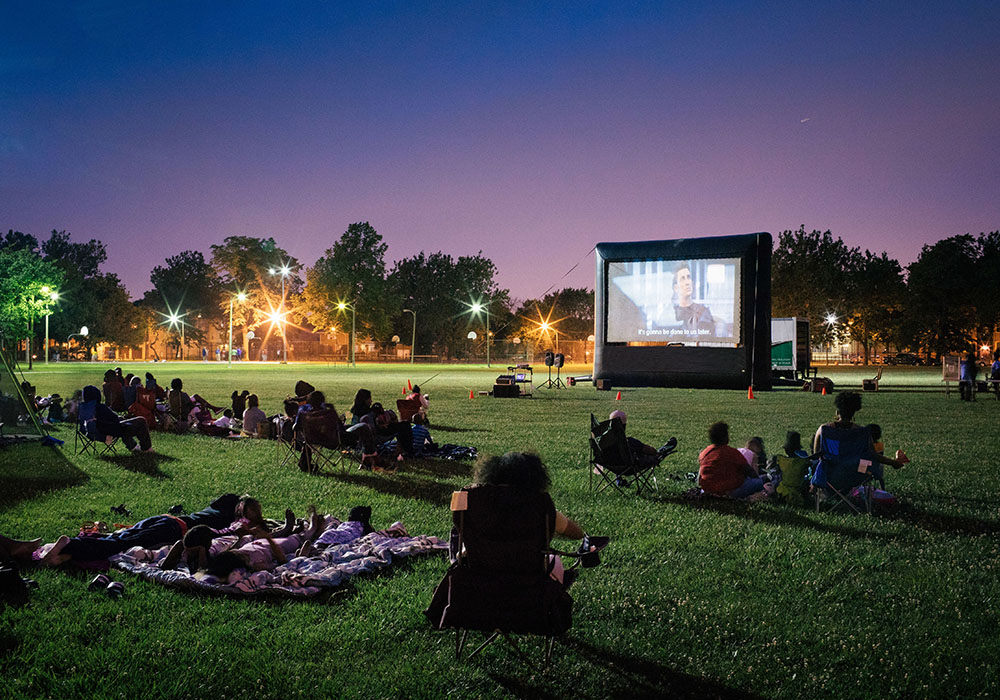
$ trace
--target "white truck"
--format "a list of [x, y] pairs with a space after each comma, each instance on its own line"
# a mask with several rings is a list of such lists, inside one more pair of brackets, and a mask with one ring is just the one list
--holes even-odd
[[811, 368], [810, 327], [808, 319], [796, 317], [788, 318], [771, 318], [771, 360], [772, 376], [797, 380], [803, 380], [815, 375], [815, 370]]

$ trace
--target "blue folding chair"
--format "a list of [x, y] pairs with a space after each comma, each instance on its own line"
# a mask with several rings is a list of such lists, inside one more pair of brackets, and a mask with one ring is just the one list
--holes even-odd
[[99, 400], [95, 399], [80, 403], [78, 411], [78, 421], [76, 434], [74, 440], [74, 449], [77, 454], [81, 454], [91, 449], [95, 455], [103, 455], [108, 453], [117, 454], [117, 445], [119, 438], [102, 434], [97, 428], [96, 411]]
[[820, 512], [824, 494], [826, 494], [830, 512], [845, 504], [857, 513], [862, 512], [852, 501], [850, 495], [854, 488], [863, 487], [865, 509], [867, 513], [871, 513], [872, 482], [877, 476], [879, 464], [873, 451], [869, 427], [839, 428], [824, 425], [820, 430], [819, 461], [811, 482], [814, 487], [816, 510]]

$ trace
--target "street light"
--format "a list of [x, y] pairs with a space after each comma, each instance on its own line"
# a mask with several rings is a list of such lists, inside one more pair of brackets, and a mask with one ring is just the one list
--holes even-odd
[[473, 314], [478, 315], [481, 311], [485, 313], [486, 321], [486, 362], [488, 369], [491, 365], [490, 358], [490, 346], [491, 342], [490, 323], [490, 316], [489, 305], [492, 300], [488, 300], [485, 305], [478, 302], [474, 302], [470, 305], [470, 309]]
[[[47, 310], [45, 317], [45, 345], [44, 362], [47, 366], [49, 362], [49, 317], [51, 314], [51, 310]], [[47, 286], [43, 286], [40, 290], [43, 295], [47, 295], [52, 302], [57, 302], [59, 299], [58, 291], [52, 290]]]
[[355, 357], [355, 349], [356, 317], [356, 309], [354, 305], [343, 302], [338, 302], [337, 307], [338, 311], [342, 312], [349, 308], [351, 309], [352, 313], [351, 338], [350, 355], [350, 362], [352, 366], [356, 366]]
[[415, 311], [408, 309], [403, 309], [403, 313], [411, 313], [413, 316], [412, 332], [411, 351], [411, 364], [414, 364], [415, 352], [416, 321], [416, 315]]
[[69, 345], [73, 337], [85, 337], [89, 336], [89, 330], [87, 326], [82, 326], [78, 333], [70, 334], [67, 339], [67, 346]]
[[183, 362], [184, 356], [185, 334], [185, 324], [182, 317], [175, 313], [171, 313], [167, 319], [171, 327], [175, 328], [180, 324], [181, 336], [180, 358]]
[[280, 314], [282, 319], [281, 328], [282, 338], [283, 342], [282, 359], [281, 363], [287, 363], [287, 348], [286, 327], [284, 321], [285, 285], [285, 278], [290, 275], [291, 270], [287, 264], [283, 264], [280, 268], [271, 268], [268, 274], [275, 275], [280, 275], [281, 281], [281, 296]]
[[227, 368], [231, 368], [232, 349], [233, 337], [233, 306], [234, 298], [240, 302], [246, 302], [247, 296], [244, 292], [240, 292], [235, 295], [230, 295], [229, 306], [229, 323], [228, 336], [227, 359]]

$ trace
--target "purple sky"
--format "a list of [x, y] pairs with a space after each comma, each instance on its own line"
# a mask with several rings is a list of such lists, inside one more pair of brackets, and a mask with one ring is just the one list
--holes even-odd
[[887, 251], [905, 265], [915, 259], [922, 245], [950, 235], [1000, 229], [1000, 7], [996, 2], [718, 3], [504, 3], [159, 3], [80, 0], [72, 3], [5, 3], [0, 9], [0, 225], [45, 237], [53, 227], [109, 244], [107, 271], [116, 271], [136, 296], [148, 289], [150, 268], [184, 249], [202, 250], [230, 235], [271, 236], [308, 266], [354, 221], [369, 220], [387, 241], [391, 260], [440, 249], [456, 256], [484, 251], [499, 267], [499, 283], [520, 298], [537, 296], [551, 286], [592, 286], [594, 243], [806, 228], [830, 229], [849, 244]]

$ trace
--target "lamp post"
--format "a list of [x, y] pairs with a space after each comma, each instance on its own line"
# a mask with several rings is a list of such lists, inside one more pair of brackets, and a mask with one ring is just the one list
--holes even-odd
[[78, 333], [70, 334], [67, 339], [67, 345], [69, 345], [73, 337], [85, 337], [89, 336], [89, 330], [87, 326], [82, 326]]
[[183, 362], [184, 353], [183, 353], [185, 342], [185, 331], [183, 318], [176, 313], [171, 313], [168, 317], [168, 321], [172, 328], [176, 328], [179, 324], [181, 332], [181, 337], [180, 358]]
[[281, 320], [281, 331], [283, 344], [282, 353], [282, 357], [281, 364], [287, 363], [287, 349], [286, 326], [284, 316], [285, 290], [285, 278], [290, 275], [291, 270], [285, 263], [279, 268], [271, 268], [268, 272], [272, 275], [280, 275], [281, 281], [281, 303], [279, 309]]
[[356, 340], [355, 336], [356, 330], [356, 309], [354, 304], [349, 304], [345, 302], [339, 302], [337, 305], [338, 311], [342, 312], [347, 309], [350, 308], [352, 312], [351, 337], [350, 356], [350, 362], [353, 368], [356, 366], [355, 357], [355, 344]]
[[228, 345], [227, 350], [227, 368], [231, 368], [233, 333], [233, 308], [234, 298], [242, 303], [242, 302], [246, 301], [247, 295], [240, 291], [238, 294], [230, 296], [229, 311]]
[[403, 309], [403, 313], [411, 313], [413, 316], [412, 332], [411, 349], [411, 364], [414, 364], [415, 350], [416, 324], [416, 315], [415, 311], [408, 309]]
[[[45, 347], [44, 362], [47, 366], [49, 362], [49, 317], [51, 313], [50, 309], [45, 316]], [[50, 300], [54, 302], [58, 301], [59, 295], [57, 291], [53, 290], [46, 286], [42, 286], [40, 291], [41, 291], [43, 295], [48, 295]]]
[[470, 308], [473, 313], [478, 315], [481, 311], [485, 313], [486, 321], [486, 362], [488, 369], [491, 365], [490, 356], [491, 335], [490, 330], [490, 316], [489, 305], [492, 300], [488, 300], [485, 305], [478, 302], [471, 304]]

